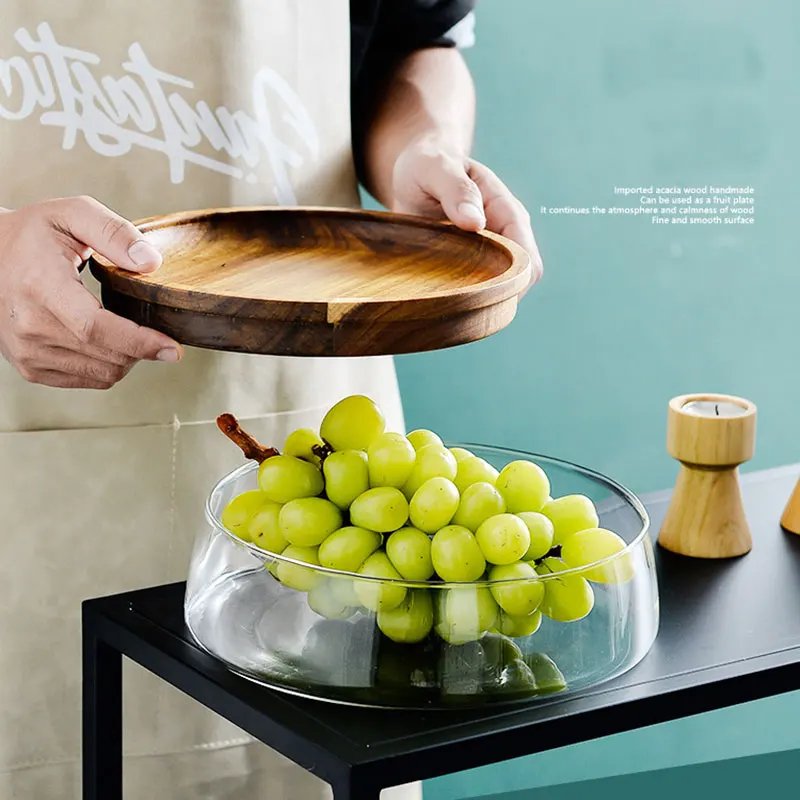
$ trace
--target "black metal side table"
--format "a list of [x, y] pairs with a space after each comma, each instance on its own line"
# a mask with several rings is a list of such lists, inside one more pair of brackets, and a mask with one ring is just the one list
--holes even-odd
[[[796, 466], [748, 474], [742, 480], [745, 507], [753, 530], [754, 550], [743, 558], [722, 562], [696, 561], [657, 551], [663, 621], [654, 648], [640, 665], [616, 680], [585, 692], [500, 710], [421, 712], [374, 711], [306, 700], [265, 689], [230, 672], [194, 644], [183, 623], [183, 584], [169, 585], [87, 601], [83, 608], [84, 695], [83, 704], [83, 767], [85, 800], [122, 800], [122, 656], [136, 662], [333, 786], [335, 800], [377, 800], [383, 788], [469, 769], [800, 688], [800, 541], [800, 537], [781, 531], [779, 517], [798, 477]], [[644, 498], [656, 533], [669, 501], [669, 492]]]

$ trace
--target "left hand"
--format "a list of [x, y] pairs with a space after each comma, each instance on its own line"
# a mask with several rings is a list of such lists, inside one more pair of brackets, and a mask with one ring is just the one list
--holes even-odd
[[397, 159], [393, 173], [392, 212], [439, 218], [446, 218], [464, 230], [476, 231], [485, 229], [509, 238], [524, 248], [530, 256], [532, 269], [531, 286], [542, 277], [543, 266], [531, 225], [529, 214], [523, 205], [488, 167], [472, 159], [459, 154], [441, 143], [429, 138], [421, 138], [410, 143]]

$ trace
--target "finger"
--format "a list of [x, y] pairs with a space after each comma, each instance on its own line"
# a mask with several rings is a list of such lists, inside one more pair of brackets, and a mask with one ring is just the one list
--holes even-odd
[[68, 281], [55, 293], [49, 309], [77, 342], [77, 347], [99, 348], [112, 351], [137, 360], [156, 360], [172, 362], [179, 361], [182, 356], [182, 347], [168, 336], [113, 314], [100, 306], [99, 301], [78, 282]]
[[39, 346], [53, 346], [68, 351], [79, 352], [96, 359], [124, 367], [129, 367], [136, 363], [136, 359], [123, 353], [91, 345], [83, 344], [45, 307], [40, 306], [31, 308], [23, 306], [20, 311], [13, 310], [13, 331], [21, 341], [35, 344]]
[[54, 223], [80, 243], [87, 246], [118, 267], [132, 271], [145, 273], [155, 271], [162, 263], [162, 255], [144, 239], [141, 233], [133, 224], [94, 199], [86, 197], [53, 201]]
[[56, 320], [55, 322], [59, 327], [61, 332], [57, 338], [59, 348], [72, 352], [78, 352], [95, 359], [124, 367], [129, 367], [136, 363], [138, 359], [124, 353], [90, 344], [82, 344], [75, 335]]
[[87, 348], [85, 352], [70, 347], [50, 346], [40, 350], [37, 359], [42, 369], [67, 372], [72, 371], [76, 374], [103, 380], [112, 378], [117, 381], [126, 376], [138, 362], [134, 359], [120, 354], [102, 350], [98, 348]]
[[453, 223], [466, 230], [476, 231], [485, 227], [486, 223], [483, 200], [480, 188], [467, 172], [467, 165], [458, 159], [443, 156], [430, 161], [430, 166], [420, 178], [420, 186], [429, 195], [440, 203], [445, 214]]
[[482, 193], [487, 222], [487, 229], [511, 239], [524, 248], [530, 254], [532, 273], [531, 284], [536, 283], [543, 275], [543, 264], [530, 221], [530, 216], [522, 204], [490, 169], [476, 162], [471, 163], [469, 173]]
[[80, 352], [89, 357], [125, 368], [130, 368], [137, 363], [138, 359], [120, 352], [91, 345], [82, 345], [70, 335], [70, 341], [63, 341], [63, 349], [69, 352]]
[[106, 385], [114, 385], [127, 375], [134, 364], [121, 365], [94, 358], [79, 352], [59, 347], [43, 347], [36, 352], [33, 369], [38, 372], [46, 372], [68, 374], [79, 378]]
[[112, 384], [108, 384], [104, 382], [71, 374], [45, 370], [42, 370], [31, 373], [25, 377], [29, 382], [55, 388], [66, 388], [73, 389], [78, 388], [104, 390], [110, 388]]

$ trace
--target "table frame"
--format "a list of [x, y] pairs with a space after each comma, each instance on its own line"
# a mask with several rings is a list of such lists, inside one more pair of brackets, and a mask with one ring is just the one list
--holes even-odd
[[[184, 655], [177, 654], [185, 643], [175, 641], [168, 633], [155, 630], [155, 644], [138, 637], [139, 620], [130, 625], [123, 625], [114, 617], [125, 610], [127, 594], [84, 602], [82, 620], [83, 658], [83, 800], [123, 800], [123, 722], [122, 705], [123, 689], [122, 658], [128, 658], [314, 774], [332, 786], [335, 800], [377, 800], [382, 790], [396, 784], [386, 783], [380, 769], [370, 769], [368, 764], [355, 763], [342, 754], [333, 755], [328, 749], [314, 745], [307, 738], [256, 710], [236, 692], [227, 691], [214, 676], [187, 664]], [[249, 692], [264, 692], [263, 688], [229, 672], [225, 682]], [[193, 655], [201, 662], [212, 658], [198, 649]]]
[[[379, 800], [381, 789], [497, 762], [800, 689], [800, 647], [753, 659], [743, 672], [741, 662], [706, 671], [700, 684], [693, 673], [658, 682], [599, 692], [562, 701], [568, 713], [547, 723], [546, 743], [532, 730], [542, 723], [525, 724], [522, 712], [507, 710], [475, 715], [475, 720], [501, 723], [487, 732], [465, 731], [465, 738], [389, 754], [378, 752], [368, 760], [342, 743], [335, 753], [251, 706], [246, 697], [261, 687], [233, 674], [225, 681], [195, 665], [187, 665], [179, 644], [160, 631], [149, 631], [148, 642], [136, 635], [141, 619], [122, 625], [118, 619], [120, 597], [86, 602], [83, 615], [83, 760], [84, 800], [122, 800], [122, 657], [127, 657], [333, 786], [335, 800]], [[576, 713], [581, 719], [579, 736], [571, 723]], [[198, 663], [210, 657], [197, 650]]]
[[[751, 503], [756, 550], [736, 565], [667, 562], [672, 613], [680, 609], [684, 598], [706, 578], [717, 576], [714, 592], [729, 591], [695, 635], [718, 631], [717, 648], [737, 632], [744, 637], [695, 667], [676, 667], [663, 673], [638, 667], [621, 678], [584, 692], [539, 700], [535, 703], [473, 711], [418, 712], [421, 722], [407, 712], [380, 712], [332, 706], [270, 690], [237, 675], [195, 644], [175, 620], [182, 619], [183, 583], [85, 601], [83, 605], [83, 800], [123, 800], [122, 657], [132, 660], [332, 786], [335, 800], [378, 800], [382, 789], [475, 768], [800, 689], [800, 620], [790, 612], [800, 599], [800, 538], [781, 534], [777, 526], [778, 504], [796, 480], [797, 466], [757, 473], [743, 481], [746, 503]], [[752, 583], [752, 573], [764, 569], [764, 562], [774, 566], [769, 597], [745, 619], [727, 614], [730, 591]], [[663, 653], [685, 645], [685, 634], [680, 624], [658, 636]], [[650, 497], [649, 510], [666, 508], [668, 492]], [[761, 616], [777, 598], [786, 616]], [[370, 738], [347, 734], [369, 729]], [[744, 621], [750, 634], [740, 633]]]

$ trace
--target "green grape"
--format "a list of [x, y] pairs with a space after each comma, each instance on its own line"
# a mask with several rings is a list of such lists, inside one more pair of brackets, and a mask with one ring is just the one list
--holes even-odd
[[375, 612], [391, 609], [400, 605], [406, 597], [407, 589], [401, 585], [395, 585], [390, 581], [401, 581], [402, 577], [392, 565], [385, 552], [381, 550], [374, 553], [370, 556], [358, 571], [363, 576], [383, 579], [380, 581], [354, 581], [354, 588], [360, 603], [366, 608]]
[[343, 525], [341, 511], [331, 502], [322, 498], [301, 498], [287, 503], [282, 507], [279, 516], [281, 533], [290, 544], [303, 547], [317, 547], [332, 533]]
[[434, 444], [428, 444], [417, 451], [415, 463], [402, 490], [409, 501], [415, 493], [426, 481], [436, 477], [442, 477], [452, 481], [456, 477], [457, 465], [454, 457], [446, 447]]
[[459, 462], [467, 458], [475, 456], [472, 452], [466, 449], [458, 447], [450, 448], [449, 449], [452, 455], [453, 455], [457, 462]]
[[370, 445], [385, 430], [385, 418], [382, 412], [372, 400], [362, 395], [354, 395], [345, 398], [334, 405], [324, 417], [320, 427], [320, 437], [334, 450], [367, 450]]
[[280, 563], [277, 559], [271, 558], [267, 558], [264, 563], [264, 568], [278, 581], [278, 568]]
[[542, 619], [542, 614], [538, 611], [526, 616], [516, 616], [510, 615], [501, 609], [496, 624], [495, 630], [503, 635], [515, 638], [523, 638], [532, 635], [537, 632], [541, 625]]
[[495, 690], [507, 696], [518, 698], [535, 697], [538, 693], [534, 674], [524, 661], [518, 659], [504, 667]]
[[435, 534], [431, 543], [431, 558], [436, 574], [446, 582], [468, 582], [478, 580], [484, 573], [486, 566], [486, 561], [475, 537], [468, 529], [454, 525], [443, 528]]
[[386, 533], [397, 530], [405, 525], [408, 520], [408, 502], [401, 491], [393, 487], [377, 487], [366, 491], [354, 500], [350, 508], [350, 518], [353, 525], [381, 533]]
[[532, 674], [520, 660], [522, 654], [513, 639], [489, 631], [477, 640], [461, 642], [439, 648], [441, 655], [437, 672], [440, 691], [444, 700], [449, 696], [463, 701], [470, 697], [492, 695], [492, 700], [499, 699], [497, 695], [535, 696], [535, 685]]
[[457, 472], [454, 481], [460, 493], [464, 493], [469, 486], [475, 483], [482, 482], [486, 482], [494, 486], [499, 474], [499, 473], [493, 466], [483, 459], [473, 455], [472, 457], [464, 458], [457, 463]]
[[513, 616], [525, 617], [536, 611], [541, 604], [545, 593], [545, 587], [533, 566], [524, 562], [518, 562], [513, 564], [496, 566], [491, 568], [488, 575], [489, 581], [514, 581], [518, 579], [521, 581], [504, 585], [490, 585], [490, 590], [495, 600], [503, 611]]
[[[545, 585], [545, 595], [540, 607], [541, 612], [547, 617], [556, 621], [565, 622], [574, 622], [587, 616], [594, 607], [594, 593], [588, 581], [579, 575], [566, 575], [562, 577], [549, 578], [543, 581]], [[538, 566], [537, 571], [542, 577], [568, 569], [568, 565], [558, 558], [547, 558]]]
[[541, 512], [550, 519], [554, 527], [553, 545], [563, 544], [568, 537], [581, 530], [598, 527], [599, 519], [595, 508], [592, 502], [588, 497], [578, 494], [573, 494], [560, 497], [550, 501], [541, 508]]
[[462, 644], [479, 639], [495, 626], [499, 610], [495, 601], [488, 589], [476, 586], [465, 586], [440, 590], [435, 627], [439, 636], [449, 644]]
[[321, 457], [312, 451], [314, 447], [323, 447], [323, 442], [314, 430], [306, 428], [301, 428], [290, 433], [286, 440], [282, 451], [284, 455], [296, 457], [309, 462], [318, 467], [321, 467]]
[[[601, 528], [589, 528], [572, 534], [562, 545], [561, 558], [569, 567], [582, 567], [615, 555], [625, 549], [626, 544], [621, 537], [609, 530]], [[630, 552], [603, 564], [580, 572], [586, 579], [601, 583], [618, 584], [626, 583], [632, 579], [634, 570]]]
[[416, 461], [416, 451], [408, 439], [400, 434], [390, 432], [381, 434], [371, 443], [367, 452], [368, 460], [370, 487], [390, 486], [401, 489], [407, 480]]
[[312, 464], [292, 456], [278, 455], [264, 460], [258, 470], [258, 481], [260, 489], [266, 495], [268, 500], [276, 503], [283, 504], [295, 499], [318, 496], [324, 489], [324, 481], [321, 471]]
[[248, 533], [252, 542], [261, 549], [273, 553], [280, 554], [289, 544], [281, 530], [279, 520], [281, 505], [274, 503], [267, 503], [252, 519], [248, 527]]
[[336, 596], [341, 604], [348, 607], [356, 608], [361, 604], [356, 593], [354, 584], [356, 579], [347, 577], [338, 576], [328, 577], [328, 582], [332, 594]]
[[431, 445], [444, 446], [440, 437], [432, 431], [424, 429], [417, 429], [408, 434], [407, 438], [417, 452], [425, 446]]
[[420, 642], [429, 634], [433, 626], [433, 607], [429, 591], [425, 589], [411, 589], [401, 604], [391, 609], [379, 609], [377, 613], [377, 624], [382, 633], [395, 642], [411, 644]]
[[533, 673], [536, 681], [537, 694], [543, 695], [562, 691], [567, 688], [566, 680], [554, 661], [544, 653], [529, 653], [523, 655], [523, 659]]
[[428, 535], [413, 527], [404, 527], [390, 535], [386, 542], [385, 551], [392, 564], [404, 579], [411, 581], [427, 581], [435, 574], [431, 554], [431, 540]]
[[382, 538], [379, 533], [353, 526], [340, 528], [329, 535], [322, 543], [319, 548], [319, 561], [322, 566], [331, 569], [344, 572], [357, 572], [364, 563], [382, 544]]
[[434, 533], [450, 523], [459, 505], [459, 493], [452, 481], [442, 477], [428, 479], [414, 494], [409, 505], [409, 517], [412, 525], [425, 533]]
[[352, 450], [341, 450], [330, 454], [325, 460], [323, 467], [325, 482], [325, 491], [328, 499], [340, 508], [344, 510], [348, 509], [356, 497], [369, 489], [369, 473], [366, 454], [362, 451]]
[[[523, 652], [516, 642], [504, 635], [491, 631], [481, 638], [480, 646], [485, 661], [494, 666], [503, 666], [522, 658]], [[498, 609], [498, 615], [494, 625], [497, 626], [500, 618], [503, 614], [502, 609]]]
[[[388, 637], [383, 636], [378, 638], [375, 656], [375, 670], [372, 685], [380, 691], [392, 692], [396, 696], [409, 694], [433, 701], [438, 694], [437, 688], [437, 651], [427, 640], [417, 643], [392, 642]], [[382, 796], [386, 797], [385, 791]]]
[[[298, 591], [308, 592], [322, 580], [323, 575], [312, 568], [281, 561], [277, 566], [276, 577], [284, 585]], [[315, 566], [319, 566], [318, 555], [318, 547], [308, 547], [289, 545], [280, 556]]]
[[530, 535], [527, 527], [523, 521], [513, 514], [504, 513], [490, 517], [483, 522], [478, 529], [475, 536], [487, 562], [496, 565], [508, 565], [520, 560], [526, 553], [530, 545]]
[[496, 481], [495, 486], [505, 499], [507, 510], [512, 513], [525, 512], [535, 512], [540, 510], [549, 495], [550, 485], [547, 475], [537, 464], [529, 461], [517, 460], [506, 465], [500, 472]]
[[550, 519], [539, 512], [521, 512], [516, 515], [527, 525], [530, 536], [530, 545], [527, 553], [523, 556], [524, 560], [534, 560], [542, 558], [549, 552], [553, 545], [554, 527]]
[[506, 509], [505, 502], [500, 494], [489, 482], [478, 482], [470, 485], [464, 490], [457, 510], [453, 518], [453, 523], [467, 528], [473, 532], [477, 531], [481, 524], [490, 517], [504, 513]]
[[308, 593], [307, 600], [309, 607], [320, 616], [333, 620], [342, 620], [347, 619], [355, 613], [356, 607], [345, 602], [333, 586], [333, 582], [329, 580], [322, 580], [312, 587]]
[[259, 490], [253, 490], [244, 492], [233, 498], [224, 508], [220, 518], [223, 526], [244, 541], [252, 541], [249, 535], [248, 527], [251, 520], [260, 509], [269, 503], [267, 496]]

